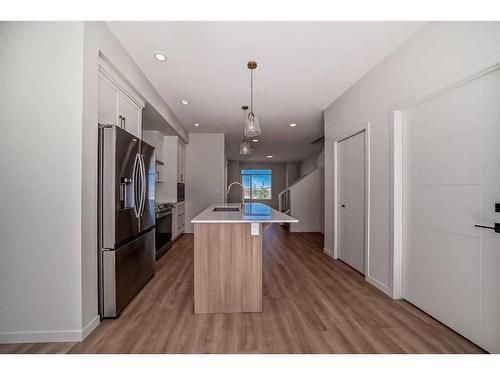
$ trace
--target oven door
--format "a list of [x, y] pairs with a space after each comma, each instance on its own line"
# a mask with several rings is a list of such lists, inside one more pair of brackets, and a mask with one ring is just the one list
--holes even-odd
[[173, 217], [172, 215], [172, 211], [168, 211], [164, 213], [160, 213], [156, 215], [156, 260], [160, 257], [171, 247], [172, 239], [172, 221]]

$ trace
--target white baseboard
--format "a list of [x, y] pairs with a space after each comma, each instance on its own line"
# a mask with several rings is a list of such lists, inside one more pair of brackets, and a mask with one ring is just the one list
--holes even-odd
[[100, 317], [101, 316], [97, 315], [84, 327], [82, 331], [81, 338], [82, 342], [100, 323]]
[[46, 331], [28, 331], [6, 332], [0, 332], [0, 344], [19, 343], [29, 343], [52, 342], [77, 342], [81, 341], [91, 333], [100, 323], [100, 317], [96, 316], [81, 330]]
[[291, 223], [289, 230], [294, 233], [322, 233], [320, 229], [316, 227], [303, 227], [297, 228], [293, 226], [293, 223]]
[[64, 331], [28, 331], [6, 332], [0, 332], [0, 344], [17, 343], [28, 343], [51, 342], [72, 342], [81, 341], [82, 334], [82, 330], [68, 330]]
[[324, 248], [323, 251], [324, 253], [333, 258], [334, 258], [334, 252], [326, 248]]
[[[369, 276], [365, 276], [365, 281], [366, 281], [389, 296], [393, 299], [393, 294], [391, 289], [388, 287]], [[336, 258], [334, 257], [334, 253], [333, 251], [326, 248], [325, 249], [324, 247], [323, 252], [333, 258]]]
[[365, 280], [372, 285], [386, 294], [392, 298], [393, 296], [392, 290], [388, 287], [369, 276], [365, 276]]

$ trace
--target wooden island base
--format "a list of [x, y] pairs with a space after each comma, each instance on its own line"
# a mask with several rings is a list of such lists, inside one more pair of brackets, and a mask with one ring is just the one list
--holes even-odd
[[259, 235], [251, 235], [251, 223], [203, 223], [194, 225], [194, 313], [228, 313], [251, 312], [262, 312], [262, 223], [259, 223]]

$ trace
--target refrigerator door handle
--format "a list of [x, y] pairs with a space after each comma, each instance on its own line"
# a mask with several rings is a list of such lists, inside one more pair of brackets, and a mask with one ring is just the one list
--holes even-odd
[[[133, 175], [134, 201], [134, 211], [137, 218], [139, 218], [140, 214], [140, 203], [139, 188], [138, 184], [140, 183], [140, 178], [137, 178], [137, 174], [138, 172], [137, 168], [140, 168], [140, 159], [139, 154], [136, 154], [134, 162], [133, 171]], [[139, 208], [138, 206], [139, 203]]]
[[141, 173], [141, 207], [139, 212], [141, 217], [143, 215], [145, 206], [146, 192], [147, 182], [146, 177], [145, 164], [144, 159], [142, 154], [140, 155]]

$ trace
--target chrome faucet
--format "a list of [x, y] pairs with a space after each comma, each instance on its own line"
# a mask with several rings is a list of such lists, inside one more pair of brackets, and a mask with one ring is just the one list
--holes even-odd
[[229, 194], [231, 187], [236, 184], [240, 186], [242, 191], [241, 192], [242, 196], [241, 207], [243, 210], [244, 206], [244, 188], [242, 184], [240, 183], [235, 181], [230, 184], [227, 189], [227, 194]]

